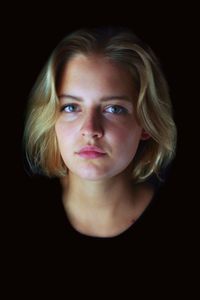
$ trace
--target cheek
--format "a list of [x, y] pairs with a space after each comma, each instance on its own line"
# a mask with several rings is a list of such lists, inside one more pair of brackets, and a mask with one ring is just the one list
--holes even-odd
[[137, 146], [141, 138], [142, 129], [138, 126], [139, 125], [134, 124], [134, 127], [131, 123], [130, 126], [125, 125], [127, 126], [117, 127], [113, 128], [112, 133], [110, 139], [111, 140], [123, 149], [125, 150], [123, 151], [127, 151], [129, 149], [135, 149]]
[[72, 140], [74, 136], [74, 133], [73, 128], [72, 128], [68, 125], [64, 124], [64, 122], [57, 121], [56, 126], [55, 124], [55, 129], [58, 142], [59, 146], [59, 147], [62, 153], [62, 149], [69, 145]]

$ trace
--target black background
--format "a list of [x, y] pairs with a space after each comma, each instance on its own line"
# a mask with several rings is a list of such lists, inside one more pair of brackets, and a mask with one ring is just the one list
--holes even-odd
[[9, 249], [8, 253], [10, 262], [13, 252], [17, 256], [25, 245], [24, 238], [28, 235], [29, 215], [33, 219], [32, 207], [37, 199], [34, 199], [32, 191], [35, 187], [35, 180], [37, 188], [41, 189], [41, 195], [48, 187], [50, 182], [43, 179], [32, 179], [24, 172], [22, 153], [22, 139], [25, 109], [28, 96], [38, 74], [52, 51], [60, 40], [71, 31], [83, 27], [92, 27], [100, 25], [121, 25], [130, 27], [136, 34], [148, 43], [160, 59], [165, 74], [170, 87], [170, 91], [174, 110], [174, 115], [178, 130], [178, 141], [177, 154], [173, 164], [171, 173], [165, 187], [166, 195], [169, 199], [169, 204], [177, 221], [180, 237], [181, 248], [184, 264], [193, 266], [192, 257], [196, 247], [192, 238], [195, 234], [194, 218], [198, 196], [198, 186], [197, 182], [199, 165], [199, 160], [196, 152], [199, 135], [197, 131], [199, 97], [197, 90], [199, 85], [197, 81], [199, 76], [196, 72], [197, 66], [196, 50], [198, 38], [196, 12], [195, 6], [177, 3], [175, 8], [173, 3], [168, 2], [152, 5], [143, 3], [139, 6], [135, 3], [128, 4], [124, 3], [109, 5], [99, 2], [90, 4], [65, 4], [49, 3], [47, 7], [41, 7], [41, 4], [12, 5], [1, 12], [5, 15], [5, 20], [1, 26], [3, 30], [1, 47], [3, 51], [1, 64], [4, 82], [2, 86], [3, 92], [1, 116], [2, 126], [2, 138], [1, 147], [3, 151], [2, 158], [2, 186], [5, 191], [2, 195], [3, 201], [8, 208], [4, 225], [6, 239]]

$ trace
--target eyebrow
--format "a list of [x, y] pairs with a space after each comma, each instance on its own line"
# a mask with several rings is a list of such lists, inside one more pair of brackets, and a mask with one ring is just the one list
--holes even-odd
[[[102, 102], [112, 100], [124, 100], [130, 102], [132, 102], [132, 100], [129, 96], [125, 95], [120, 95], [114, 96], [114, 95], [112, 96], [105, 96], [100, 99]], [[77, 97], [72, 95], [66, 94], [62, 94], [58, 96], [59, 99], [64, 98], [68, 98], [78, 101], [82, 102], [84, 100], [80, 97]]]

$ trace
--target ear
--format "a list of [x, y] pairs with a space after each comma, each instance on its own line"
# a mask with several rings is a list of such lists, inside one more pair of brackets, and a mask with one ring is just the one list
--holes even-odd
[[141, 139], [142, 140], [148, 140], [150, 137], [150, 135], [143, 129], [142, 128]]

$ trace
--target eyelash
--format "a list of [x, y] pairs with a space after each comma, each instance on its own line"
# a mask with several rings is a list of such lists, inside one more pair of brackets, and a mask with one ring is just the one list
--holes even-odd
[[65, 108], [72, 106], [77, 107], [77, 105], [75, 104], [66, 104], [68, 105], [64, 105], [61, 107], [61, 111], [65, 111], [66, 113], [70, 113], [75, 111], [71, 111], [69, 112], [64, 110], [67, 109]]
[[[106, 108], [107, 109], [113, 108], [113, 107], [118, 109], [118, 112], [111, 112], [111, 114], [115, 114], [120, 115], [129, 113], [127, 112], [129, 111], [125, 108], [119, 105], [111, 105]], [[66, 108], [71, 106], [72, 108], [72, 106], [76, 108], [78, 107], [78, 105], [71, 103], [72, 104], [63, 105], [61, 108], [61, 112], [63, 111], [67, 113], [73, 113], [78, 111], [65, 111]], [[119, 111], [120, 109], [120, 113]]]

